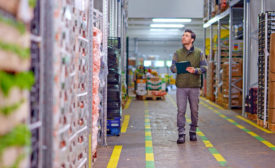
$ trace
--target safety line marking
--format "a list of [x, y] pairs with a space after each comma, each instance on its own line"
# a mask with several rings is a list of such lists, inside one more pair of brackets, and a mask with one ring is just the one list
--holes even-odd
[[[205, 135], [198, 127], [197, 130], [197, 134], [200, 138], [204, 144], [205, 146], [212, 155], [216, 160], [222, 167], [226, 167], [227, 163], [227, 162], [223, 156], [218, 152], [216, 148], [214, 148], [212, 143], [210, 141]], [[170, 100], [175, 107], [177, 107], [176, 103], [175, 102], [171, 96], [169, 95], [167, 95]], [[191, 120], [188, 118], [186, 119], [190, 124]]]
[[127, 110], [129, 107], [132, 101], [132, 99], [133, 98], [129, 97], [125, 105], [124, 110]]
[[247, 123], [261, 130], [262, 131], [263, 131], [269, 134], [272, 134], [273, 132], [262, 127], [261, 127], [253, 122], [247, 119], [246, 119], [243, 117], [239, 115], [236, 115], [235, 117], [242, 120]]
[[149, 113], [148, 106], [148, 102], [146, 101], [144, 101], [144, 108], [145, 106], [144, 114], [145, 120], [144, 118], [145, 134], [145, 154], [146, 168], [155, 168], [155, 163], [154, 159], [153, 146], [152, 137], [151, 126]]
[[120, 145], [116, 145], [113, 150], [111, 157], [107, 166], [107, 168], [115, 168], [117, 167], [120, 156], [122, 150], [122, 146]]
[[129, 123], [130, 119], [130, 115], [124, 115], [124, 118], [121, 129], [121, 133], [126, 133], [127, 131], [127, 130]]
[[[275, 146], [271, 143], [267, 141], [266, 140], [255, 133], [251, 131], [243, 126], [239, 124], [235, 121], [234, 120], [229, 118], [230, 117], [227, 117], [223, 119], [227, 120], [229, 122], [242, 130], [256, 139], [268, 147], [272, 150], [275, 151]], [[223, 115], [225, 115], [220, 112], [215, 112], [216, 114], [222, 118], [221, 116]], [[207, 107], [207, 104], [203, 103], [201, 104], [206, 107]], [[212, 111], [214, 111], [213, 109]]]
[[200, 97], [201, 99], [205, 101], [211, 105], [212, 105], [216, 107], [221, 110], [226, 110], [224, 108], [218, 105], [203, 97]]

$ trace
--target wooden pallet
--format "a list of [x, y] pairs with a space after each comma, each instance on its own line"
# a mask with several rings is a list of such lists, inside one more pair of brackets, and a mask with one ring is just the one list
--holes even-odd
[[158, 100], [165, 100], [165, 96], [160, 96], [148, 95], [140, 96], [138, 95], [136, 96], [137, 100], [155, 100], [153, 101]]
[[257, 114], [255, 114], [247, 113], [247, 118], [253, 121], [257, 121]]
[[259, 119], [258, 117], [257, 119], [257, 124], [262, 127], [264, 128], [268, 128], [268, 124], [267, 121], [265, 125], [264, 126], [264, 121]]
[[275, 132], [275, 124], [273, 124], [269, 123], [268, 125], [268, 129], [273, 132]]

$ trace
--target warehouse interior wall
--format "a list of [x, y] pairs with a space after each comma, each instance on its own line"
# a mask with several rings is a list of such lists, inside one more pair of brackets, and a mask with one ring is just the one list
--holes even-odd
[[129, 0], [129, 17], [132, 18], [144, 18], [165, 17], [171, 17], [169, 18], [178, 17], [183, 17], [202, 18], [203, 16], [203, 1], [201, 0], [174, 0], [170, 1], [164, 0]]

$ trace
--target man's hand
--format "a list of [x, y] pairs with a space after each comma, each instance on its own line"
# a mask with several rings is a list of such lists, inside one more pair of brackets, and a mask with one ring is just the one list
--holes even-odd
[[187, 67], [186, 70], [187, 71], [190, 73], [193, 73], [191, 74], [195, 73], [195, 68], [193, 67]]

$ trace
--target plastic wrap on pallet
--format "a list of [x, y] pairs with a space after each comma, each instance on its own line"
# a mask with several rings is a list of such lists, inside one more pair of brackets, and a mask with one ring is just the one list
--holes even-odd
[[98, 134], [98, 123], [100, 107], [100, 102], [102, 98], [102, 96], [99, 91], [100, 90], [100, 86], [103, 80], [100, 80], [101, 64], [101, 59], [102, 55], [101, 48], [102, 37], [102, 33], [98, 28], [94, 27], [93, 30], [93, 90], [92, 115], [92, 141], [92, 155], [94, 155], [96, 151]]
[[30, 111], [29, 100], [30, 102], [29, 92], [32, 88], [35, 79], [33, 73], [29, 71], [31, 61], [30, 48], [31, 50], [30, 40], [30, 30], [28, 29], [33, 15], [33, 6], [29, 6], [28, 0], [18, 0], [16, 1], [0, 1], [0, 10], [1, 8], [0, 18], [0, 96], [0, 167], [12, 167], [23, 168], [28, 167], [29, 152], [31, 143], [31, 132], [26, 123], [28, 120]]

